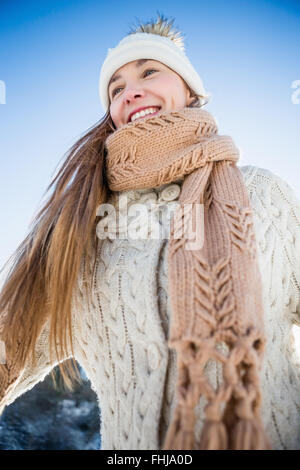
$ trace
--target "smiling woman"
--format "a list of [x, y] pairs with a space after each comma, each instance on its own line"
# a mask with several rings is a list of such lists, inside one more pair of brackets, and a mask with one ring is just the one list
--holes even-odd
[[116, 129], [127, 123], [136, 119], [142, 119], [145, 115], [149, 115], [149, 109], [155, 108], [151, 115], [155, 114], [160, 110], [168, 112], [180, 110], [192, 103], [194, 99], [189, 88], [181, 77], [175, 72], [165, 65], [155, 60], [140, 59], [129, 63], [118, 69], [115, 76], [111, 79], [109, 87], [110, 105], [110, 113]]
[[[15, 253], [12, 267], [0, 293], [0, 340], [5, 346], [5, 360], [0, 365], [0, 411], [41, 380], [59, 364], [66, 385], [71, 389], [74, 372], [68, 359], [78, 362], [90, 380], [101, 407], [102, 448], [109, 450], [203, 449], [216, 450], [300, 449], [300, 363], [293, 350], [292, 324], [300, 319], [300, 204], [291, 188], [279, 177], [266, 169], [250, 166], [238, 167], [239, 151], [231, 137], [219, 134], [216, 119], [203, 108], [208, 98], [199, 75], [185, 54], [182, 39], [166, 19], [159, 17], [157, 21], [144, 24], [130, 33], [108, 52], [100, 70], [99, 93], [106, 115], [74, 144], [60, 170], [49, 186], [53, 193], [34, 221], [32, 229]], [[135, 220], [138, 234], [128, 235], [129, 210], [136, 203], [142, 205], [142, 215]], [[103, 218], [118, 221], [106, 232], [100, 215], [102, 208], [119, 216]]]

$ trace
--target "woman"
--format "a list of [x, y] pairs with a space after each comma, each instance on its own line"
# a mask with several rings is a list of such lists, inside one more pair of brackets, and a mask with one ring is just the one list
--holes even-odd
[[208, 98], [199, 76], [185, 55], [182, 40], [165, 19], [159, 17], [156, 23], [142, 25], [123, 39], [107, 56], [100, 73], [100, 94], [106, 113], [102, 121], [73, 146], [62, 168], [48, 189], [57, 181], [52, 197], [38, 215], [33, 228], [16, 253], [14, 265], [1, 292], [1, 339], [5, 345], [5, 357], [1, 365], [1, 410], [40, 381], [58, 364], [69, 389], [74, 374], [67, 359], [75, 359], [84, 369], [100, 402], [102, 449], [300, 449], [299, 393], [299, 363], [293, 348], [292, 327], [300, 312], [300, 206], [291, 188], [280, 178], [267, 170], [251, 166], [237, 167], [239, 153], [230, 137], [218, 135], [214, 118], [202, 108]]

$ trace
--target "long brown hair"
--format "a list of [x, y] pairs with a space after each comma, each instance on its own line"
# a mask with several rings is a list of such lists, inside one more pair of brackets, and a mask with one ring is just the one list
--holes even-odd
[[[109, 193], [105, 172], [105, 150], [104, 143], [107, 137], [115, 128], [108, 111], [100, 122], [88, 130], [68, 151], [63, 165], [48, 187], [46, 193], [56, 184], [51, 196], [32, 222], [33, 226], [28, 235], [5, 264], [1, 272], [12, 259], [13, 262], [0, 293], [1, 338], [9, 349], [12, 360], [17, 363], [19, 369], [23, 368], [30, 357], [36, 365], [35, 345], [45, 321], [50, 317], [50, 355], [54, 344], [62, 377], [68, 389], [73, 390], [70, 378], [80, 379], [74, 373], [69, 361], [61, 362], [63, 355], [67, 354], [67, 331], [71, 342], [71, 350], [73, 356], [73, 346], [71, 334], [71, 303], [73, 290], [79, 271], [82, 256], [86, 256], [97, 250], [98, 242], [96, 235], [96, 210], [98, 205], [106, 201]], [[57, 349], [57, 340], [61, 348]], [[76, 362], [72, 359], [77, 371]]]
[[[13, 262], [0, 293], [0, 323], [1, 339], [11, 352], [9, 364], [0, 364], [0, 372], [8, 373], [12, 364], [17, 364], [20, 371], [30, 358], [36, 364], [36, 343], [46, 321], [50, 318], [50, 357], [52, 362], [52, 351], [54, 347], [63, 381], [69, 391], [73, 390], [72, 379], [82, 381], [74, 358], [71, 317], [73, 291], [78, 278], [82, 258], [87, 256], [93, 263], [95, 269], [99, 240], [96, 235], [97, 216], [96, 211], [99, 205], [106, 202], [110, 194], [105, 172], [105, 160], [106, 154], [105, 141], [109, 134], [115, 131], [115, 127], [108, 111], [103, 118], [86, 132], [70, 149], [61, 168], [48, 187], [46, 192], [53, 188], [53, 193], [32, 222], [32, 229], [1, 270], [12, 260]], [[201, 107], [201, 99], [190, 90], [194, 100], [189, 107]], [[68, 336], [70, 340], [71, 352], [67, 350]], [[92, 274], [88, 288], [92, 289]], [[71, 361], [62, 359], [66, 357], [73, 356]], [[52, 370], [52, 377], [55, 386], [55, 378]]]

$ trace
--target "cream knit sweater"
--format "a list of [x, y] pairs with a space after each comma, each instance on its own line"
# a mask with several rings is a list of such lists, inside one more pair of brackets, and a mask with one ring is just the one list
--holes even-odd
[[[140, 235], [135, 239], [108, 232], [97, 256], [96, 277], [93, 284], [92, 309], [88, 308], [83, 292], [83, 282], [91, 273], [91, 267], [82, 262], [76, 294], [81, 300], [81, 309], [73, 309], [73, 334], [76, 360], [83, 368], [97, 396], [101, 417], [102, 450], [160, 449], [175, 406], [176, 353], [168, 350], [167, 341], [171, 311], [168, 295], [167, 256], [170, 219], [178, 201], [183, 179], [154, 189], [142, 189], [116, 193], [111, 199], [122, 216], [124, 196], [132, 203], [146, 204], [147, 211], [138, 219], [142, 228], [151, 227], [153, 237]], [[300, 203], [287, 183], [270, 171], [252, 166], [242, 166], [241, 169], [253, 209], [259, 264], [262, 275], [267, 343], [261, 376], [262, 400], [262, 419], [273, 449], [300, 449], [300, 357], [295, 348], [292, 331], [293, 322], [300, 324]], [[56, 365], [49, 360], [49, 324], [47, 323], [40, 337], [37, 347], [38, 365], [34, 370], [27, 366], [14, 384], [1, 393], [0, 412], [17, 398], [43, 380]], [[206, 370], [211, 383], [216, 386], [221, 379], [221, 364], [211, 361]], [[203, 411], [206, 401], [202, 397], [197, 408], [198, 417], [196, 433], [199, 439], [203, 420]], [[106, 215], [96, 231], [100, 237], [112, 215]], [[161, 233], [155, 239], [153, 235], [159, 228]], [[149, 222], [150, 207], [153, 219]], [[226, 345], [220, 345], [220, 349], [226, 350]]]

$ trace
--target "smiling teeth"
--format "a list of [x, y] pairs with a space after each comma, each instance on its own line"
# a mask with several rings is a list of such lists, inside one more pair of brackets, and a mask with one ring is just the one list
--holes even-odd
[[144, 110], [143, 110], [132, 115], [131, 119], [131, 123], [132, 122], [140, 117], [157, 112], [159, 108], [151, 108], [151, 107]]

